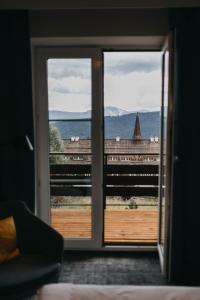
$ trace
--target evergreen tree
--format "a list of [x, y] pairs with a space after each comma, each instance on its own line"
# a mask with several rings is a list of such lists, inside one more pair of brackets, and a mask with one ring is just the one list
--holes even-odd
[[[55, 127], [51, 124], [49, 124], [49, 147], [50, 153], [53, 152], [64, 152], [65, 150], [64, 144], [61, 138], [60, 132], [59, 132], [58, 128]], [[50, 155], [50, 164], [58, 164], [63, 162], [64, 158], [62, 155]]]

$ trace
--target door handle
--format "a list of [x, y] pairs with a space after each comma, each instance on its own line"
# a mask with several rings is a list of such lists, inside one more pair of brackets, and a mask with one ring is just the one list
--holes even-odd
[[25, 139], [27, 143], [29, 150], [32, 151], [34, 150], [34, 148], [28, 136], [29, 135], [25, 135]]

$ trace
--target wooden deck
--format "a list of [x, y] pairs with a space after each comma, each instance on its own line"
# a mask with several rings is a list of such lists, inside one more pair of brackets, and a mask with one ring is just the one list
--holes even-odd
[[[105, 210], [105, 243], [157, 243], [157, 236], [158, 214], [157, 209], [141, 209], [119, 210]], [[91, 211], [88, 209], [66, 209], [60, 208], [58, 209], [52, 209], [51, 212], [52, 222], [52, 226], [58, 231], [66, 238], [91, 238]]]

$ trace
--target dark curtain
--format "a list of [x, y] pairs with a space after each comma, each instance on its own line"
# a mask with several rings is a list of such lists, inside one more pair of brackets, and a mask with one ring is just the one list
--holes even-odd
[[28, 12], [24, 11], [0, 11], [0, 34], [1, 38], [0, 55], [0, 102], [1, 108], [0, 127], [1, 131], [0, 146], [0, 201], [17, 200], [21, 200], [26, 202], [31, 210], [34, 210], [34, 153], [29, 150], [25, 141], [25, 135], [28, 135], [33, 144], [33, 116], [32, 101], [31, 78], [31, 57], [30, 46], [29, 23]]
[[200, 9], [196, 8], [194, 9], [184, 9], [171, 11], [171, 26], [175, 31], [176, 35], [175, 46], [175, 93], [174, 106], [175, 110], [174, 119], [174, 155], [179, 158], [174, 164], [174, 181], [172, 197], [172, 225], [170, 269], [171, 283], [185, 285], [200, 285], [200, 241], [199, 237], [200, 221], [200, 185], [199, 181], [200, 163], [199, 157], [200, 123], [200, 39]]

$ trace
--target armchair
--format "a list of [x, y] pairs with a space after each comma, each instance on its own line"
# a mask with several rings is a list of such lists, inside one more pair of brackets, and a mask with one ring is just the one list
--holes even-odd
[[24, 202], [17, 201], [0, 202], [0, 219], [3, 219], [13, 215], [15, 224], [17, 237], [18, 247], [20, 251], [21, 255], [10, 261], [0, 264], [0, 299], [10, 299], [14, 300], [23, 299], [34, 294], [38, 288], [42, 286], [43, 284], [57, 282], [61, 268], [63, 253], [63, 239], [61, 235], [33, 214], [32, 214]]

